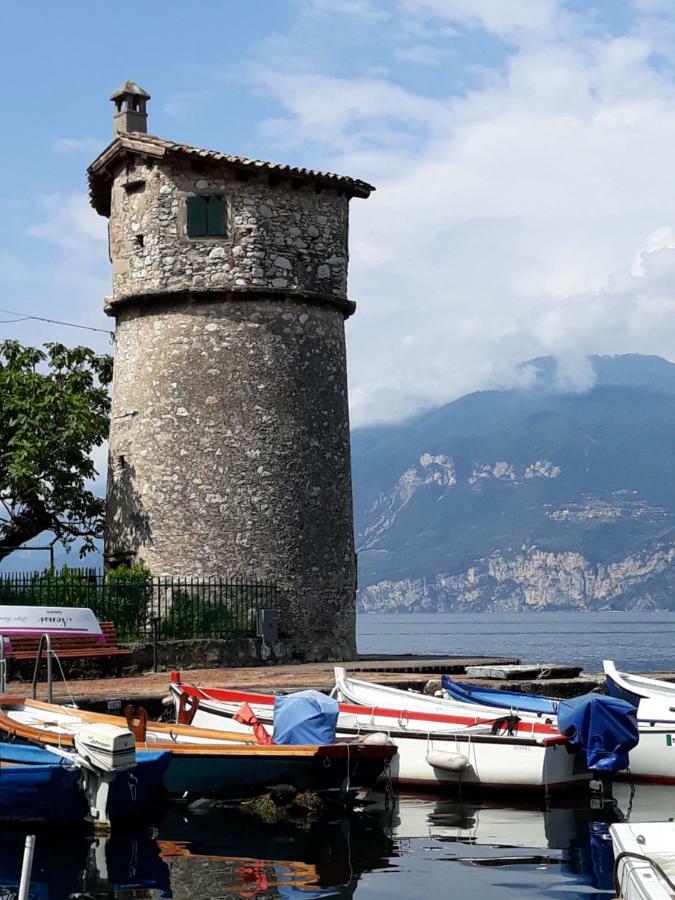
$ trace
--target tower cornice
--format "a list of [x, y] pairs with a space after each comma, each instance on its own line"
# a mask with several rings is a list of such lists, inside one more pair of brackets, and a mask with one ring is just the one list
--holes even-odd
[[299, 184], [312, 184], [317, 192], [329, 190], [352, 197], [367, 198], [375, 188], [367, 182], [342, 175], [283, 164], [263, 161], [200, 148], [159, 138], [153, 135], [136, 132], [117, 136], [90, 165], [87, 171], [91, 204], [100, 215], [110, 216], [110, 198], [113, 179], [120, 162], [131, 156], [161, 159], [174, 157], [197, 161], [232, 170], [241, 177], [248, 178], [263, 174], [268, 177], [295, 186]]
[[223, 291], [211, 289], [173, 290], [166, 290], [143, 293], [134, 293], [112, 298], [106, 298], [104, 310], [107, 315], [117, 317], [122, 311], [131, 307], [142, 309], [150, 309], [155, 307], [179, 304], [204, 303], [241, 303], [264, 300], [282, 303], [302, 302], [312, 306], [332, 307], [341, 312], [346, 320], [356, 311], [356, 303], [348, 298], [322, 294], [318, 292], [246, 288]]

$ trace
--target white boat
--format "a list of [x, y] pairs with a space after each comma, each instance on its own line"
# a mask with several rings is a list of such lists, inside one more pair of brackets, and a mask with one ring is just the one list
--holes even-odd
[[[349, 678], [344, 668], [335, 666], [334, 670], [337, 696], [338, 700], [370, 708], [385, 707], [391, 709], [403, 710], [405, 714], [413, 712], [451, 716], [466, 716], [470, 712], [477, 718], [499, 719], [509, 715], [509, 710], [502, 707], [492, 707], [485, 705], [470, 705], [454, 699], [433, 696], [410, 690], [406, 691], [386, 685]], [[535, 713], [528, 713], [525, 717], [528, 722], [555, 723], [555, 716]], [[521, 719], [521, 711], [513, 709]]]
[[[453, 716], [374, 706], [367, 708], [350, 704], [341, 704], [337, 732], [340, 737], [356, 736], [374, 732], [384, 732], [397, 746], [398, 752], [391, 761], [390, 776], [395, 783], [428, 787], [455, 786], [502, 790], [533, 790], [545, 793], [587, 786], [592, 776], [553, 726], [543, 722], [510, 722], [503, 709], [494, 717], [472, 713]], [[261, 723], [273, 727], [274, 695], [200, 688], [182, 683], [176, 678], [170, 683], [178, 720], [207, 728], [232, 730], [237, 727], [248, 732], [248, 726], [238, 725], [233, 718], [243, 703], [247, 703]]]
[[675, 684], [664, 681], [618, 671], [612, 660], [603, 660], [603, 668], [606, 678], [608, 692], [613, 695], [639, 706], [640, 711], [644, 710], [646, 715], [655, 711], [669, 714], [670, 718], [675, 718]]
[[610, 833], [614, 851], [617, 895], [623, 900], [673, 900], [675, 894], [675, 822], [653, 822], [651, 823], [623, 823], [610, 826]]
[[[630, 770], [620, 776], [636, 782], [675, 784], [675, 686], [631, 675], [629, 682], [622, 673], [616, 673], [619, 681], [626, 685], [646, 683], [660, 685], [665, 689], [669, 686], [673, 691], [673, 701], [669, 703], [663, 699], [645, 698], [641, 700], [638, 710], [639, 743], [629, 753]], [[391, 687], [349, 678], [343, 668], [335, 667], [338, 697], [368, 708], [391, 705], [408, 710], [452, 709], [454, 714], [464, 711], [464, 715], [484, 716], [490, 718], [508, 713], [506, 709], [426, 696], [415, 692], [404, 691]], [[514, 712], [519, 717], [518, 733], [528, 728], [557, 727], [557, 718], [553, 714], [549, 716], [520, 710]]]
[[[675, 686], [669, 686], [674, 689], [672, 708], [663, 700], [650, 699], [646, 698], [640, 701], [638, 712], [639, 743], [629, 752], [630, 770], [621, 776], [638, 782], [675, 784]], [[446, 710], [452, 715], [469, 715], [495, 718], [509, 713], [507, 709], [426, 696], [422, 694], [349, 678], [343, 668], [335, 667], [337, 696], [367, 708], [389, 705], [395, 706], [400, 709], [421, 711]], [[530, 728], [557, 727], [557, 717], [514, 708], [513, 713], [519, 718], [518, 733]], [[629, 683], [623, 673], [616, 673], [619, 680], [624, 679], [625, 684], [641, 683], [660, 684], [665, 688], [667, 684], [633, 675]]]

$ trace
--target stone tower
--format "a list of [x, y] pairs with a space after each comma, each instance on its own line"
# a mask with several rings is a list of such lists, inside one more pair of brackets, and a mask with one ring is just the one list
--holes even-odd
[[297, 657], [309, 659], [350, 657], [355, 651], [355, 571], [344, 323], [355, 307], [347, 297], [349, 199], [369, 196], [372, 186], [351, 178], [200, 149], [147, 134], [146, 92], [130, 81], [115, 91], [114, 140], [88, 168], [92, 206], [108, 219], [113, 288], [105, 309], [117, 322], [110, 442], [106, 552], [107, 562], [143, 562], [153, 574], [184, 577], [236, 576], [276, 580], [279, 590], [279, 631]]

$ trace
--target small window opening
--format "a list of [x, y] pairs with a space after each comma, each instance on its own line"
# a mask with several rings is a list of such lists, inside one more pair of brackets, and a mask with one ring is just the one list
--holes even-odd
[[136, 234], [134, 240], [136, 248], [143, 248], [144, 244], [144, 235], [142, 234]]
[[187, 214], [187, 232], [189, 237], [216, 236], [224, 236], [226, 232], [225, 225], [225, 201], [223, 195], [219, 194], [212, 195], [188, 196], [186, 200]]
[[117, 468], [120, 470], [126, 468], [126, 460], [124, 455], [118, 455], [117, 460]]
[[125, 192], [128, 194], [133, 194], [142, 192], [145, 188], [146, 183], [144, 179], [136, 179], [126, 182], [124, 185]]

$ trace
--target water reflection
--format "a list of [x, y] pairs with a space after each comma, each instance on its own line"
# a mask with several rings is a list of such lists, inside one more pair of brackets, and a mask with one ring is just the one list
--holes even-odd
[[[635, 821], [664, 820], [675, 817], [675, 790], [658, 786], [640, 786], [633, 792], [628, 785], [615, 786], [616, 806], [596, 810], [588, 807], [546, 808], [521, 803], [513, 808], [442, 797], [405, 795], [390, 802], [381, 796], [360, 813], [315, 821], [303, 821], [268, 824], [241, 810], [221, 806], [197, 809], [176, 803], [166, 807], [152, 828], [116, 832], [108, 839], [95, 839], [84, 834], [38, 834], [30, 897], [57, 900], [73, 897], [278, 898], [384, 898], [417, 896], [520, 897], [528, 892], [569, 897], [612, 896], [612, 848], [607, 833], [608, 824], [629, 817]], [[0, 898], [16, 897], [24, 835], [15, 831], [0, 832]]]

